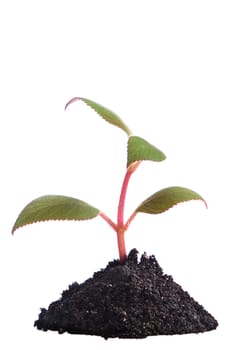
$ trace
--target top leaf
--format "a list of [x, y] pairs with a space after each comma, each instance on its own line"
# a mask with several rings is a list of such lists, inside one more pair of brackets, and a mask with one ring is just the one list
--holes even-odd
[[65, 109], [66, 110], [68, 106], [72, 103], [80, 100], [82, 101], [89, 106], [103, 118], [103, 119], [111, 124], [116, 126], [123, 130], [129, 137], [132, 133], [131, 131], [127, 126], [122, 120], [122, 119], [113, 112], [107, 108], [91, 100], [85, 98], [79, 97], [74, 97], [66, 104]]
[[134, 162], [142, 160], [159, 161], [165, 160], [166, 158], [165, 154], [164, 153], [141, 137], [135, 136], [133, 136], [133, 135], [129, 137], [128, 142], [127, 166], [127, 167]]

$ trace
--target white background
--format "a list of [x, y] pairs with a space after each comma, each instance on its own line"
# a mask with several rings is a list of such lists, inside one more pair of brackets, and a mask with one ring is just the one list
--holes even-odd
[[[231, 344], [231, 194], [231, 146], [232, 40], [231, 1], [147, 1], [102, 1], [22, 1], [2, 0], [0, 7], [0, 34], [1, 38], [0, 69], [0, 258], [1, 270], [0, 309], [0, 346], [6, 350], [16, 348], [31, 349], [75, 349], [81, 346], [101, 346], [105, 349], [128, 348], [128, 346], [165, 349], [229, 349]], [[32, 327], [41, 307], [47, 307], [51, 301], [58, 299], [62, 290], [75, 281], [81, 282], [118, 256], [115, 233], [99, 218], [88, 222], [60, 223], [54, 222], [32, 225], [18, 230], [13, 238], [10, 233], [18, 214], [29, 201], [44, 194], [59, 194], [77, 197], [99, 208], [115, 219], [120, 186], [125, 172], [126, 152], [126, 136], [122, 131], [107, 124], [83, 103], [77, 103], [64, 112], [64, 104], [74, 96], [88, 97], [110, 108], [123, 118], [135, 134], [145, 138], [163, 151], [168, 158], [162, 163], [143, 163], [133, 176], [129, 187], [126, 216], [147, 196], [164, 187], [175, 185], [188, 187], [200, 193], [208, 202], [208, 211], [201, 202], [183, 204], [159, 216], [138, 215], [126, 235], [127, 251], [135, 247], [142, 253], [155, 254], [166, 273], [173, 275], [174, 279], [211, 313], [219, 320], [218, 330], [206, 334], [166, 337], [151, 337], [144, 340], [105, 340], [97, 337], [62, 335], [40, 332]]]

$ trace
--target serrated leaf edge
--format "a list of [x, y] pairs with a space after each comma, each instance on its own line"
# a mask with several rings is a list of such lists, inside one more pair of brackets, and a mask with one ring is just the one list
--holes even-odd
[[[208, 207], [208, 206], [206, 202], [204, 201], [206, 200], [200, 199], [191, 199], [189, 200], [184, 200], [174, 204], [168, 208], [164, 210], [157, 213], [155, 215], [158, 215], [168, 211], [173, 208], [182, 204], [189, 202], [203, 201], [207, 209]], [[141, 213], [154, 215], [155, 214], [150, 213], [141, 212], [137, 212], [137, 213]]]
[[[16, 228], [14, 224], [12, 231], [11, 230], [12, 235], [19, 229], [38, 223], [53, 222], [61, 221], [65, 222], [67, 221], [71, 222], [84, 221], [88, 221], [94, 219], [99, 216], [100, 212], [100, 210], [98, 214], [98, 215], [95, 216], [90, 218], [84, 219], [54, 219], [38, 220], [34, 221], [21, 225], [17, 227]], [[17, 223], [17, 220], [16, 221]]]

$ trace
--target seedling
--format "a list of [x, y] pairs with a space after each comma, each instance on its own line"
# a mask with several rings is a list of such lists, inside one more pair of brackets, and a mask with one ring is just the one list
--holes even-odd
[[142, 202], [134, 211], [127, 220], [124, 220], [124, 207], [128, 185], [131, 177], [141, 163], [146, 160], [159, 162], [166, 158], [163, 152], [139, 136], [134, 136], [131, 131], [123, 121], [113, 112], [97, 103], [85, 98], [75, 97], [66, 104], [65, 109], [72, 103], [78, 101], [82, 101], [100, 115], [107, 122], [123, 130], [128, 135], [127, 152], [127, 160], [126, 173], [122, 185], [118, 206], [117, 222], [113, 222], [105, 213], [83, 201], [75, 198], [57, 195], [48, 195], [37, 198], [28, 204], [19, 215], [12, 229], [12, 235], [16, 229], [25, 225], [37, 222], [51, 220], [87, 220], [99, 216], [106, 221], [117, 234], [118, 249], [120, 261], [123, 263], [127, 257], [125, 243], [125, 233], [132, 221], [138, 213], [157, 214], [164, 212], [175, 205], [184, 201], [197, 200], [202, 200], [207, 205], [204, 199], [197, 193], [189, 189], [182, 187], [169, 187], [161, 190], [153, 194]]

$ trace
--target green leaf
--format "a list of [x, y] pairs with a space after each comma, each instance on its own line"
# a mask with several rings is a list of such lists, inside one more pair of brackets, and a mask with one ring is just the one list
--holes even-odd
[[181, 187], [170, 187], [161, 190], [148, 198], [139, 205], [135, 212], [141, 212], [151, 214], [158, 214], [163, 212], [169, 209], [175, 205], [182, 202], [193, 200], [202, 200], [205, 204], [207, 208], [207, 205], [204, 199], [197, 193], [189, 189]]
[[46, 195], [38, 198], [29, 203], [22, 211], [19, 215], [12, 229], [12, 234], [17, 229], [25, 225], [31, 224], [37, 222], [51, 220], [87, 220], [95, 217], [99, 214], [99, 210], [80, 200], [70, 197], [54, 195]]
[[161, 161], [165, 159], [166, 157], [163, 152], [142, 138], [137, 136], [130, 136], [128, 140], [127, 164], [127, 167], [131, 164], [136, 161], [143, 160], [157, 161]]
[[85, 98], [79, 97], [74, 97], [66, 104], [65, 109], [72, 103], [77, 101], [80, 100], [82, 101], [89, 106], [103, 118], [103, 119], [111, 124], [116, 126], [125, 131], [128, 136], [132, 134], [131, 130], [127, 127], [127, 126], [122, 120], [122, 119], [113, 112], [107, 108], [91, 100]]

